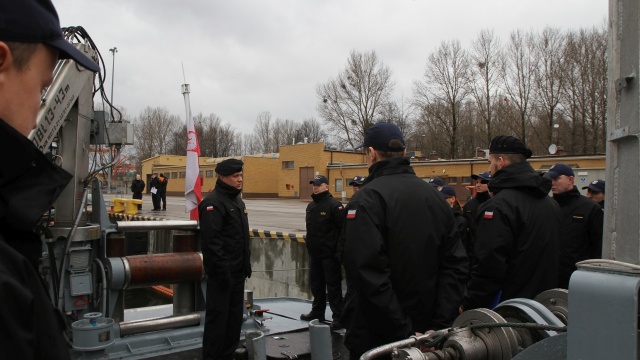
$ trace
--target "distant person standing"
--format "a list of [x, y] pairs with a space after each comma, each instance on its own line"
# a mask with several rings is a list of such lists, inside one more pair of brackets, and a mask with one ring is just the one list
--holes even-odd
[[443, 179], [437, 176], [431, 179], [430, 178], [429, 184], [434, 187], [439, 191], [440, 191], [445, 184]]
[[587, 188], [587, 198], [591, 199], [596, 202], [604, 209], [605, 199], [605, 181], [600, 179], [591, 182], [588, 186], [582, 187], [583, 190]]
[[481, 206], [478, 212], [475, 250], [476, 264], [472, 269], [465, 296], [462, 310], [469, 310], [479, 308], [492, 308], [502, 301], [514, 298], [525, 298], [532, 299], [541, 292], [557, 286], [561, 215], [559, 205], [548, 195], [551, 188], [551, 181], [538, 175], [526, 160], [533, 154], [518, 138], [505, 135], [494, 137], [491, 142], [489, 155], [491, 178], [488, 189], [494, 195]]
[[337, 329], [342, 327], [340, 320], [343, 304], [342, 286], [341, 282], [342, 278], [340, 263], [338, 259], [338, 239], [344, 219], [343, 205], [333, 197], [329, 191], [329, 181], [324, 175], [318, 175], [309, 182], [313, 187], [312, 201], [308, 205], [306, 209], [306, 244], [309, 255], [310, 266], [309, 272], [310, 286], [313, 297], [312, 309], [309, 313], [300, 315], [301, 320], [309, 321], [316, 319], [324, 320], [327, 300], [327, 294], [332, 314], [332, 328]]
[[159, 197], [162, 203], [162, 211], [166, 211], [167, 207], [166, 206], [166, 194], [168, 182], [168, 178], [164, 177], [164, 173], [160, 173], [159, 180], [159, 187], [158, 191]]
[[354, 196], [356, 192], [358, 192], [363, 185], [363, 184], [366, 179], [366, 177], [360, 176], [354, 176], [354, 177], [348, 184], [348, 185], [353, 187]]
[[457, 198], [455, 188], [448, 185], [444, 185], [440, 191], [448, 205], [450, 206], [454, 216], [457, 230], [460, 236], [460, 239], [467, 252], [468, 256], [470, 251], [469, 247], [468, 225], [467, 221], [462, 212], [462, 208], [460, 205], [459, 199]]
[[[338, 240], [338, 259], [341, 265], [344, 266], [344, 255], [345, 233], [345, 224], [343, 223]], [[363, 176], [354, 176], [354, 178], [348, 184], [353, 187], [353, 191], [354, 195], [361, 189], [363, 185], [367, 178]], [[343, 308], [345, 303], [351, 300], [353, 293], [353, 287], [346, 278], [346, 285], [347, 289], [344, 296], [343, 301]], [[350, 314], [343, 312], [340, 322], [342, 326], [347, 326], [351, 323], [351, 319]], [[349, 207], [348, 203], [344, 208], [344, 213], [347, 214]]]
[[475, 254], [474, 245], [476, 241], [476, 227], [477, 229], [476, 221], [479, 209], [480, 206], [490, 199], [490, 195], [488, 185], [491, 179], [491, 173], [488, 171], [477, 174], [473, 174], [471, 177], [475, 182], [475, 196], [468, 201], [463, 208], [462, 212], [467, 221], [468, 229], [468, 240], [465, 244], [469, 258], [471, 269], [475, 264]]
[[344, 312], [349, 319], [346, 328], [345, 345], [350, 352], [350, 359], [357, 359], [365, 352], [377, 346], [408, 338], [416, 333], [449, 327], [457, 315], [457, 308], [461, 301], [467, 272], [467, 257], [456, 230], [453, 214], [439, 192], [416, 175], [406, 157], [406, 144], [399, 128], [392, 123], [377, 123], [366, 130], [362, 146], [369, 169], [369, 174], [363, 186], [350, 201], [346, 215], [344, 261], [348, 284], [353, 287], [352, 295], [345, 303]]
[[152, 197], [153, 211], [158, 211], [161, 209], [160, 206], [160, 198], [159, 189], [161, 185], [157, 173], [153, 173], [151, 176], [150, 185], [149, 183], [151, 195]]
[[206, 309], [202, 351], [204, 360], [217, 359], [232, 360], [240, 340], [244, 301], [244, 280], [251, 276], [248, 215], [245, 204], [239, 197], [243, 184], [243, 161], [235, 159], [226, 159], [219, 163], [215, 170], [218, 176], [214, 190], [207, 195], [199, 205], [200, 240], [202, 251], [204, 268], [207, 275], [206, 300]]
[[[133, 199], [138, 199], [142, 200], [142, 195], [145, 188], [145, 182], [141, 179], [141, 175], [140, 174], [136, 174], [135, 178], [132, 182], [130, 189], [131, 190], [133, 195], [132, 196]], [[138, 210], [142, 209], [142, 204], [138, 205]]]
[[599, 204], [581, 195], [574, 183], [575, 177], [571, 167], [562, 163], [556, 163], [544, 174], [552, 180], [552, 189], [553, 197], [559, 205], [562, 213], [561, 226], [559, 270], [558, 284], [560, 288], [568, 289], [571, 275], [577, 268], [575, 263], [588, 259], [598, 259], [602, 257], [602, 239], [604, 215], [603, 210]]

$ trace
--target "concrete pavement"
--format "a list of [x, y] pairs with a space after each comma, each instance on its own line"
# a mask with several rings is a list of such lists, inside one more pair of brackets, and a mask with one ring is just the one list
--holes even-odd
[[[287, 233], [306, 234], [305, 217], [305, 210], [309, 201], [297, 199], [243, 199], [247, 207], [250, 228], [255, 229]], [[174, 220], [189, 220], [189, 214], [185, 212], [185, 202], [184, 197], [174, 196], [167, 196], [167, 211], [152, 211], [151, 195], [144, 194], [143, 197], [143, 205], [139, 215], [145, 217]], [[110, 207], [112, 198], [130, 198], [132, 195], [119, 195], [105, 194], [104, 198], [108, 208]]]

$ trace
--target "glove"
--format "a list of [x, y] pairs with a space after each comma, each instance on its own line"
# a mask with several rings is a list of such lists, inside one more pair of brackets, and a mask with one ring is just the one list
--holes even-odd
[[250, 264], [247, 264], [245, 267], [246, 271], [245, 269], [245, 278], [250, 278], [252, 274], [252, 269]]

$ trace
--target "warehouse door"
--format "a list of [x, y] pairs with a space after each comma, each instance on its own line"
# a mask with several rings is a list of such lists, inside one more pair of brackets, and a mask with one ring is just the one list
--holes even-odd
[[300, 182], [299, 186], [300, 192], [300, 199], [311, 199], [312, 190], [313, 190], [312, 186], [309, 182], [314, 178], [315, 174], [313, 167], [300, 167]]

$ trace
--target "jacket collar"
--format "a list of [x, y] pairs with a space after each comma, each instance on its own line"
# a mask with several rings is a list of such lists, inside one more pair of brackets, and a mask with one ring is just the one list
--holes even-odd
[[575, 186], [570, 190], [560, 194], [553, 194], [553, 198], [558, 202], [558, 204], [562, 206], [565, 205], [574, 199], [580, 197], [581, 195], [577, 187]]
[[312, 194], [311, 196], [314, 202], [316, 202], [316, 203], [321, 201], [324, 199], [332, 197], [331, 193], [328, 190], [317, 194]]
[[394, 158], [377, 162], [372, 165], [369, 169], [369, 175], [365, 181], [363, 185], [365, 185], [374, 179], [383, 176], [393, 174], [405, 173], [416, 174], [411, 166], [409, 159], [405, 157], [400, 158]]
[[522, 162], [509, 165], [498, 171], [494, 175], [488, 185], [490, 191], [496, 194], [505, 189], [513, 189], [530, 194], [535, 197], [540, 198], [548, 195], [551, 188], [551, 180], [547, 178], [538, 175], [528, 162]]
[[0, 119], [0, 154], [12, 154], [5, 157], [3, 165], [0, 169], [0, 224], [24, 230], [33, 230], [45, 211], [48, 210], [69, 182], [73, 176], [69, 173], [53, 163], [27, 138]]
[[215, 190], [227, 196], [232, 199], [237, 197], [241, 192], [243, 190], [235, 188], [218, 179], [215, 186]]

